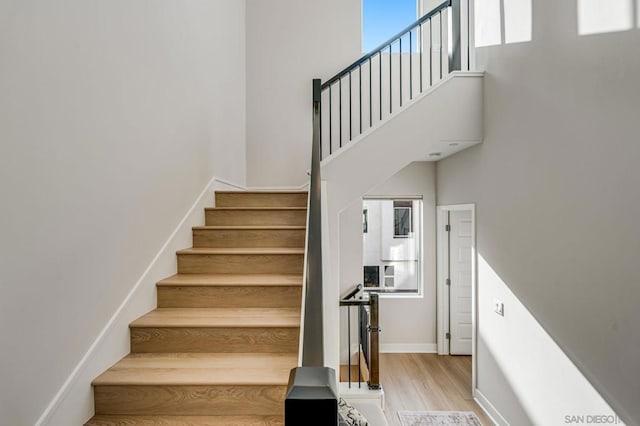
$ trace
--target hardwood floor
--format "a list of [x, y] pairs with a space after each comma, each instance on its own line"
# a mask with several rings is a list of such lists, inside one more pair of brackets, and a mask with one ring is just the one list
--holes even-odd
[[473, 399], [471, 391], [471, 356], [439, 356], [435, 354], [380, 354], [381, 381], [385, 390], [385, 415], [390, 426], [400, 426], [397, 411], [472, 411], [477, 415], [483, 425], [492, 425], [491, 421]]

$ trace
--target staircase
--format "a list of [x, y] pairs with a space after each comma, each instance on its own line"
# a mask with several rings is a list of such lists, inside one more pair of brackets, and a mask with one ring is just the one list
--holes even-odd
[[177, 252], [178, 274], [157, 283], [158, 308], [130, 324], [132, 352], [94, 380], [95, 416], [85, 424], [90, 426], [125, 425], [282, 425], [284, 401], [290, 370], [297, 366], [306, 218], [307, 192], [216, 192], [216, 208], [206, 209], [206, 226], [193, 228], [193, 248]]

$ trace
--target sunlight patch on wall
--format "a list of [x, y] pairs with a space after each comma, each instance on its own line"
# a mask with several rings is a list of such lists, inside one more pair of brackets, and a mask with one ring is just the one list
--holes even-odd
[[532, 0], [475, 0], [475, 33], [476, 47], [481, 47], [513, 43], [527, 42], [532, 40], [533, 34], [533, 27]]
[[476, 47], [480, 47], [496, 45], [500, 45], [502, 41], [501, 24], [501, 13], [500, 0], [475, 0], [475, 43]]
[[634, 24], [634, 0], [578, 0], [578, 34], [583, 35], [622, 31], [628, 30], [632, 28]]
[[504, 0], [504, 18], [505, 44], [532, 41], [532, 0]]
[[[526, 422], [523, 418], [516, 424], [557, 425], [566, 424], [567, 415], [579, 414], [604, 416], [610, 424], [623, 424], [613, 410], [541, 325], [482, 255], [478, 252], [478, 322], [479, 326], [478, 363], [478, 387], [486, 396], [496, 398], [497, 393], [503, 392], [516, 399], [527, 416]], [[501, 375], [508, 384], [508, 389], [496, 388], [494, 378]], [[494, 313], [494, 305], [497, 300], [504, 302], [504, 316]], [[495, 364], [501, 371], [495, 373], [485, 368]], [[487, 361], [487, 357], [493, 358], [494, 363]]]

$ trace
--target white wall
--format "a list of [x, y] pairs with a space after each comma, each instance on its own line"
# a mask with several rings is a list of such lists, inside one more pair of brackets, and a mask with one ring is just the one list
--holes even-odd
[[361, 34], [361, 0], [331, 0], [320, 3], [309, 0], [247, 0], [247, 180], [250, 186], [264, 187], [275, 186], [298, 186], [309, 180], [305, 170], [310, 168], [311, 134], [311, 112], [312, 78], [320, 78], [326, 80], [358, 58], [360, 54]]
[[371, 200], [365, 199], [361, 208], [366, 209], [367, 215], [367, 232], [363, 234], [363, 261], [364, 265], [377, 265], [381, 263], [382, 259], [382, 227], [381, 212], [382, 204], [381, 200]]
[[[0, 4], [0, 198], [3, 206], [0, 210], [0, 333], [2, 340], [0, 363], [0, 424], [34, 425], [163, 244], [213, 175], [245, 183], [245, 9], [243, 1], [85, 1], [4, 0]], [[50, 424], [80, 424], [90, 412], [91, 388], [87, 377], [74, 418], [58, 419]], [[114, 353], [126, 351], [128, 341], [122, 336]], [[146, 296], [153, 298], [152, 282]]]
[[380, 303], [381, 317], [381, 328], [385, 331], [379, 335], [383, 350], [392, 350], [401, 346], [409, 347], [426, 350], [434, 349], [436, 342], [436, 295], [435, 290], [436, 286], [435, 217], [435, 167], [433, 162], [412, 162], [382, 184], [369, 191], [366, 196], [405, 196], [409, 195], [422, 196], [422, 217], [423, 227], [422, 248], [423, 282], [422, 295], [418, 297], [383, 296]]
[[[560, 365], [557, 347], [538, 330], [537, 321], [624, 420], [629, 424], [640, 424], [640, 353], [638, 263], [640, 248], [640, 170], [637, 164], [640, 153], [638, 112], [640, 108], [640, 85], [637, 78], [640, 71], [640, 30], [585, 36], [578, 35], [576, 2], [533, 2], [533, 42], [483, 48], [477, 52], [479, 63], [485, 67], [485, 142], [437, 164], [438, 204], [477, 202], [477, 236], [479, 260], [487, 266], [479, 269], [479, 308], [478, 387], [511, 424], [564, 424], [564, 415], [599, 414], [607, 408], [587, 383], [579, 380], [569, 363]], [[505, 298], [505, 316], [500, 327], [491, 311], [493, 298]], [[502, 369], [505, 358], [518, 365]], [[525, 341], [528, 354], [523, 354], [521, 341]], [[523, 340], [513, 340], [518, 331]]]
[[[367, 192], [366, 196], [423, 196], [423, 241], [422, 262], [424, 266], [423, 291], [422, 296], [380, 296], [380, 317], [382, 332], [379, 337], [383, 350], [396, 350], [402, 347], [418, 350], [435, 350], [436, 338], [436, 313], [435, 226], [435, 167], [433, 162], [412, 162], [383, 183]], [[344, 293], [356, 284], [362, 282], [363, 251], [361, 226], [362, 216], [362, 202], [352, 204], [340, 214], [341, 244], [340, 250], [342, 260], [340, 264], [341, 293]]]

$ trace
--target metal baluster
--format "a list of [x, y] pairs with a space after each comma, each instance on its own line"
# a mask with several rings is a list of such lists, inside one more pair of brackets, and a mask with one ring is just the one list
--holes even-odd
[[440, 25], [440, 50], [439, 48], [440, 53], [439, 55], [440, 61], [439, 59], [440, 65], [440, 79], [442, 79], [443, 75], [443, 62], [442, 58], [443, 56], [442, 52], [443, 46], [443, 38], [442, 17], [442, 12], [439, 13]]
[[[467, 71], [470, 71], [470, 64], [471, 66], [470, 59], [471, 61], [470, 54], [470, 21], [471, 17], [470, 13], [471, 7], [468, 1], [467, 3], [467, 20], [466, 24], [467, 32], [467, 53], [466, 51], [467, 59]], [[640, 21], [640, 15], [638, 15], [638, 21]], [[637, 7], [640, 8], [640, 5]], [[640, 25], [640, 22], [637, 24]]]
[[350, 352], [351, 336], [351, 313], [350, 315], [351, 306], [347, 306], [348, 316], [348, 387], [351, 388], [351, 356]]
[[403, 91], [402, 82], [403, 78], [402, 71], [402, 35], [399, 40], [399, 105], [401, 108], [403, 103], [402, 100]]
[[383, 113], [382, 112], [382, 60], [382, 50], [380, 50], [378, 54], [379, 58], [379, 102], [380, 120], [382, 120]]
[[409, 45], [410, 73], [409, 85], [410, 91], [410, 101], [412, 98], [412, 31], [414, 30], [410, 30], [409, 35]]
[[350, 70], [349, 72], [349, 141], [353, 140], [352, 139], [352, 74]]
[[370, 56], [369, 61], [369, 99], [370, 115], [369, 113], [370, 119], [370, 127], [372, 127], [372, 59]]
[[420, 77], [420, 93], [422, 93], [423, 89], [423, 54], [424, 38], [422, 24], [419, 25], [420, 43], [419, 61]]
[[340, 133], [340, 148], [342, 148], [342, 78], [341, 76], [338, 80], [338, 113], [339, 117], [338, 121], [339, 127], [338, 129]]
[[323, 154], [322, 141], [322, 105], [321, 101], [322, 95], [322, 91], [320, 90], [318, 103], [319, 105], [318, 109], [319, 131], [319, 140], [318, 138], [319, 146], [320, 157], [321, 159]]
[[390, 115], [392, 112], [392, 46], [393, 45], [389, 44], [389, 83], [390, 85], [389, 89], [390, 109]]
[[333, 154], [332, 153], [332, 85], [330, 85], [329, 88], [329, 155]]
[[362, 134], [362, 76], [361, 63], [359, 66], [359, 133]]
[[433, 23], [431, 18], [429, 18], [429, 50], [430, 71], [429, 80], [429, 86], [431, 87], [433, 84], [433, 52], [433, 46], [432, 33], [433, 35], [432, 27]]
[[362, 335], [362, 316], [361, 314], [363, 307], [362, 305], [359, 305], [358, 310], [358, 364], [358, 387], [361, 388], [362, 379], [361, 374], [361, 357]]

